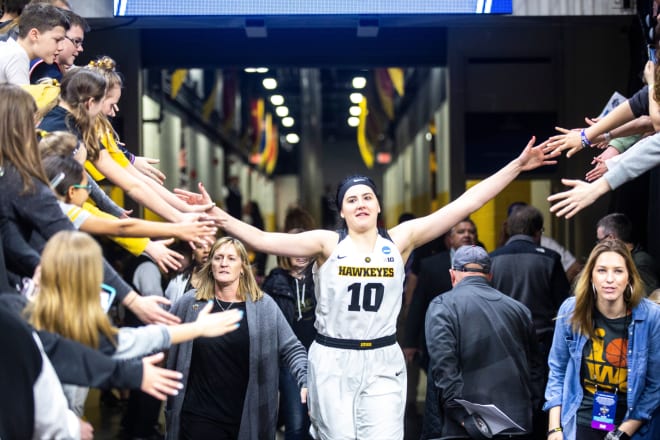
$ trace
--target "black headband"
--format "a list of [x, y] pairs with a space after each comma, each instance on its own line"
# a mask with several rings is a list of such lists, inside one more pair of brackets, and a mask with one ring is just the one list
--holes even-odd
[[364, 176], [354, 176], [349, 178], [348, 178], [341, 183], [337, 190], [336, 199], [336, 203], [338, 211], [341, 211], [342, 202], [344, 197], [347, 190], [353, 186], [358, 185], [365, 185], [371, 188], [376, 196], [377, 191], [376, 186], [372, 179], [368, 177]]

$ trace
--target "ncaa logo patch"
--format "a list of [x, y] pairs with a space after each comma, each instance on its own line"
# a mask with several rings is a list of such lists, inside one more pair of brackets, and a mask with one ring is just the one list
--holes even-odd
[[388, 255], [391, 253], [391, 248], [388, 246], [383, 246], [382, 251], [383, 254]]

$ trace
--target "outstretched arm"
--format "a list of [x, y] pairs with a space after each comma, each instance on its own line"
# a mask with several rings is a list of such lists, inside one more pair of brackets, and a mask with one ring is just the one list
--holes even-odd
[[446, 232], [454, 225], [481, 207], [500, 192], [523, 171], [532, 170], [544, 165], [549, 165], [557, 163], [552, 158], [560, 155], [559, 151], [543, 153], [548, 141], [542, 143], [534, 148], [535, 137], [532, 137], [519, 157], [515, 159], [494, 174], [468, 190], [455, 200], [441, 209], [426, 216], [401, 223], [390, 230], [390, 234], [404, 256], [415, 248], [436, 238]]
[[160, 238], [175, 237], [185, 241], [193, 241], [202, 244], [205, 242], [205, 238], [215, 234], [217, 230], [212, 220], [203, 220], [203, 214], [195, 214], [200, 218], [196, 221], [184, 221], [175, 223], [150, 221], [136, 218], [127, 218], [101, 217], [93, 215], [88, 218], [81, 224], [80, 229], [85, 232], [96, 235], [108, 235], [124, 237], [141, 237]]
[[[600, 138], [600, 136], [633, 119], [634, 115], [628, 101], [620, 104], [604, 117], [594, 124], [584, 129], [586, 138], [594, 145], [600, 141], [605, 140]], [[551, 137], [547, 146], [549, 151], [563, 151], [568, 150], [566, 156], [569, 158], [582, 149], [581, 130], [570, 130], [559, 127], [555, 127], [561, 134]]]
[[194, 339], [198, 337], [217, 337], [235, 330], [240, 326], [240, 322], [244, 316], [242, 310], [229, 310], [222, 312], [211, 313], [214, 302], [210, 301], [199, 313], [196, 321], [167, 327], [170, 337], [171, 344], [176, 344]]
[[562, 179], [562, 183], [572, 188], [570, 190], [551, 195], [548, 199], [552, 204], [550, 211], [554, 213], [559, 217], [565, 216], [567, 218], [571, 218], [581, 210], [594, 202], [604, 194], [610, 191], [610, 187], [606, 180], [602, 177], [591, 183], [578, 180]]
[[[218, 207], [214, 207], [209, 213], [226, 233], [237, 238], [256, 251], [277, 255], [293, 257], [314, 257], [319, 256], [328, 257], [337, 242], [337, 234], [331, 231], [323, 230], [317, 230], [307, 231], [296, 234], [266, 232], [233, 217]], [[208, 203], [211, 199], [202, 183], [198, 183], [200, 194], [178, 189], [174, 190], [177, 195], [189, 203]]]

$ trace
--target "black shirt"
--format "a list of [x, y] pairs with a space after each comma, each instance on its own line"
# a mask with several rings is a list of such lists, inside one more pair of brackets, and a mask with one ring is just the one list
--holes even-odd
[[597, 311], [594, 311], [594, 327], [601, 338], [588, 340], [583, 350], [581, 373], [581, 380], [584, 392], [584, 396], [577, 414], [577, 424], [584, 426], [591, 426], [594, 393], [596, 389], [610, 393], [617, 391], [617, 406], [615, 420], [617, 425], [622, 421], [626, 411], [627, 404], [626, 400], [627, 390], [627, 362], [628, 326], [631, 322], [631, 316], [612, 319], [607, 318]]
[[[181, 413], [189, 413], [225, 424], [240, 424], [249, 376], [249, 338], [247, 314], [245, 313], [238, 329], [219, 337], [211, 338], [197, 338], [193, 343], [192, 356], [186, 394]], [[245, 311], [245, 302], [232, 304], [231, 308]], [[223, 311], [215, 300], [212, 312]], [[231, 303], [220, 301], [221, 306], [226, 310]]]

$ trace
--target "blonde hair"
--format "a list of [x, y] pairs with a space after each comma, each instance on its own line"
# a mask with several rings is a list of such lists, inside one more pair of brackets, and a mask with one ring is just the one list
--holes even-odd
[[215, 298], [215, 282], [212, 271], [212, 263], [214, 255], [218, 249], [227, 244], [233, 245], [241, 261], [241, 273], [238, 285], [237, 298], [242, 301], [246, 301], [248, 294], [252, 302], [256, 302], [263, 297], [263, 293], [259, 287], [255, 279], [250, 266], [247, 250], [239, 239], [227, 236], [219, 239], [214, 243], [210, 250], [208, 260], [201, 267], [195, 276], [195, 285], [197, 286], [196, 299], [208, 301]]
[[30, 323], [37, 329], [50, 331], [94, 348], [99, 348], [100, 334], [104, 335], [114, 344], [117, 331], [111, 324], [100, 303], [100, 291], [103, 278], [102, 253], [99, 245], [87, 233], [76, 231], [59, 231], [47, 243], [42, 254], [40, 286], [36, 299], [27, 309]]
[[580, 273], [575, 283], [574, 290], [576, 299], [574, 312], [570, 320], [573, 331], [581, 333], [591, 338], [596, 336], [594, 327], [593, 314], [596, 307], [596, 296], [592, 283], [592, 274], [598, 257], [605, 252], [615, 252], [624, 258], [628, 275], [628, 282], [630, 287], [626, 287], [624, 293], [624, 301], [628, 309], [632, 309], [638, 305], [644, 296], [644, 286], [633, 260], [630, 252], [623, 241], [616, 239], [610, 239], [599, 242], [593, 249], [583, 269]]

